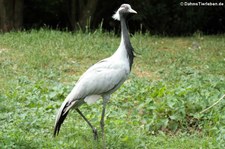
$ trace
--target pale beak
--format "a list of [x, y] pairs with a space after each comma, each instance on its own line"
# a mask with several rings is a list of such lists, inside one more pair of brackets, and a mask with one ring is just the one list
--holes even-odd
[[138, 13], [134, 10], [130, 8], [129, 11], [131, 13], [137, 14]]

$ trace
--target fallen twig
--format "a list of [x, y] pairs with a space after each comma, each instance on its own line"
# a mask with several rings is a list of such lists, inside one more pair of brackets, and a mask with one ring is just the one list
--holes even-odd
[[204, 113], [205, 112], [213, 107], [221, 101], [225, 96], [225, 93], [222, 97], [210, 106], [207, 108], [201, 111], [200, 114]]

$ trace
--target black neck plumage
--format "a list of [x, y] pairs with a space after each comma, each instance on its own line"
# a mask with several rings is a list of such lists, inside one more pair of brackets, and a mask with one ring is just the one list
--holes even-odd
[[134, 55], [134, 50], [131, 44], [129, 37], [129, 35], [126, 23], [126, 18], [123, 16], [122, 15], [120, 19], [121, 25], [121, 38], [123, 38], [123, 40], [127, 54], [129, 61], [130, 69], [130, 71], [133, 63], [133, 60], [135, 56]]

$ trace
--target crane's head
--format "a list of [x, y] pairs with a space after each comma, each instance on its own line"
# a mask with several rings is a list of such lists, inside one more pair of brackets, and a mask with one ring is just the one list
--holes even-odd
[[129, 14], [136, 14], [137, 12], [131, 8], [132, 7], [128, 4], [122, 4], [120, 7], [115, 13], [112, 17], [116, 20], [120, 20], [121, 17], [124, 17], [128, 15]]

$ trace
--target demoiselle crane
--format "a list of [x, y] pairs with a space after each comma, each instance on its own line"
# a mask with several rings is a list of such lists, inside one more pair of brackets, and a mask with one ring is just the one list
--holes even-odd
[[66, 117], [71, 109], [75, 109], [82, 117], [88, 124], [91, 128], [94, 135], [94, 139], [97, 139], [98, 136], [96, 128], [92, 125], [82, 113], [79, 108], [83, 103], [91, 104], [97, 101], [101, 96], [103, 99], [103, 107], [100, 124], [102, 132], [102, 137], [104, 146], [105, 148], [104, 124], [104, 120], [106, 105], [110, 99], [110, 95], [118, 89], [124, 82], [127, 79], [132, 67], [134, 55], [134, 51], [132, 46], [130, 42], [128, 30], [126, 25], [126, 21], [128, 14], [136, 14], [137, 12], [131, 8], [130, 4], [122, 4], [113, 16], [114, 19], [120, 21], [121, 25], [121, 41], [119, 46], [115, 53], [110, 57], [102, 60], [90, 67], [80, 78], [72, 90], [66, 98], [58, 111], [56, 118], [54, 130], [54, 136], [58, 135], [61, 126]]

